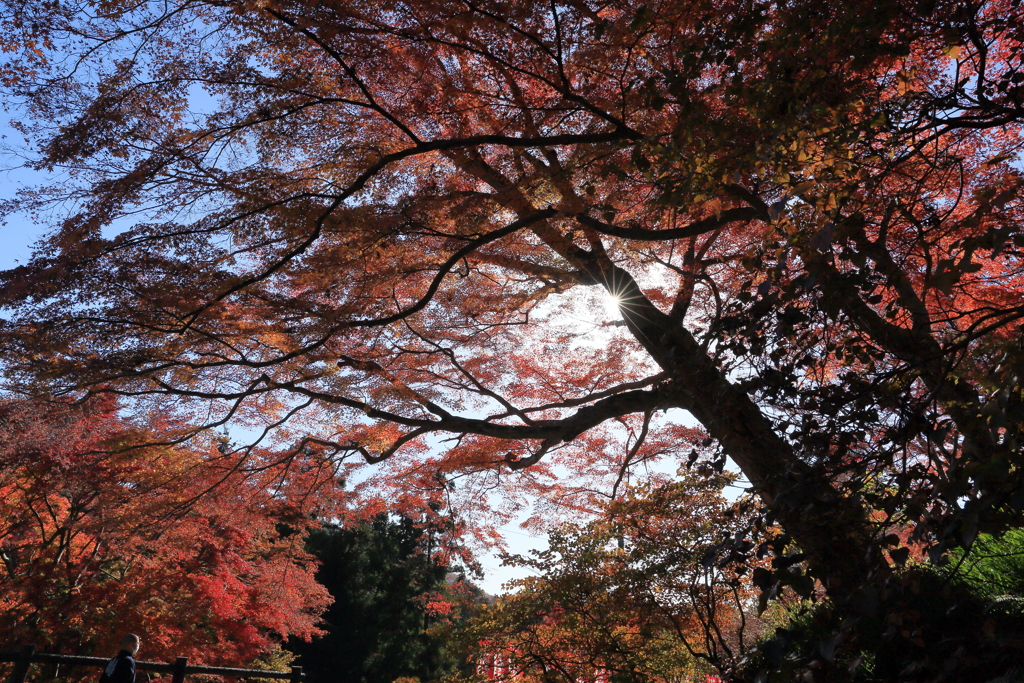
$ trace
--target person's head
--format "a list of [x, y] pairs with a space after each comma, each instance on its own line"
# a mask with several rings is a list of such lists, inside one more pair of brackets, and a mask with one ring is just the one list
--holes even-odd
[[141, 643], [140, 638], [134, 634], [126, 634], [121, 641], [121, 649], [129, 652], [130, 654], [135, 655], [139, 650]]

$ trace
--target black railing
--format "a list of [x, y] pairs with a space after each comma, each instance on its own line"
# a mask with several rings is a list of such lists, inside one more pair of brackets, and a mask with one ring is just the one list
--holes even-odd
[[[304, 677], [301, 667], [291, 667], [290, 671], [276, 671], [253, 669], [189, 665], [187, 657], [177, 657], [174, 663], [136, 661], [136, 670], [172, 675], [171, 683], [183, 683], [187, 675], [201, 674], [240, 678], [280, 679], [296, 683], [301, 683]], [[110, 660], [106, 658], [78, 656], [36, 652], [34, 646], [24, 646], [19, 653], [0, 653], [0, 662], [14, 662], [14, 667], [7, 683], [26, 683], [31, 664], [36, 663], [46, 663], [65, 664], [71, 666], [86, 666], [105, 667]]]

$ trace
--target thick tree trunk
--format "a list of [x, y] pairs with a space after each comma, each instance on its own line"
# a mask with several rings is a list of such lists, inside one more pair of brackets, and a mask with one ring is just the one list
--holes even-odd
[[824, 473], [811, 467], [797, 456], [790, 444], [778, 435], [770, 421], [748, 395], [729, 380], [679, 321], [662, 312], [646, 298], [633, 278], [621, 268], [610, 266], [604, 272], [604, 285], [621, 300], [620, 308], [630, 331], [654, 359], [670, 376], [678, 406], [690, 411], [740, 468], [786, 532], [791, 536], [805, 555], [812, 573], [836, 599], [846, 596], [864, 582], [874, 565], [871, 534], [865, 511], [857, 501], [838, 492]]

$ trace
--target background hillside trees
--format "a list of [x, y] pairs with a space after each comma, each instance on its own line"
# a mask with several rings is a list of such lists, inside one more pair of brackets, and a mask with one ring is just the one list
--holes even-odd
[[[8, 386], [45, 396], [113, 393], [190, 421], [197, 431], [230, 421], [281, 428], [278, 445], [339, 470], [356, 461], [385, 464], [376, 482], [397, 496], [433, 496], [467, 511], [496, 489], [531, 490], [552, 504], [543, 511], [592, 510], [637, 468], [659, 458], [702, 461], [711, 472], [732, 458], [786, 534], [779, 559], [798, 549], [800, 562], [756, 577], [765, 594], [823, 586], [852, 624], [881, 619], [908, 551], [892, 528], [905, 529], [939, 561], [947, 550], [1022, 522], [1022, 319], [1020, 125], [1024, 107], [1021, 4], [1015, 1], [888, 0], [871, 4], [802, 0], [698, 0], [694, 2], [312, 2], [284, 0], [63, 5], [33, 0], [5, 4], [3, 82], [8, 100], [20, 107], [34, 167], [60, 174], [60, 182], [25, 192], [6, 208], [54, 219], [31, 262], [2, 274], [0, 303], [12, 311], [0, 329]], [[603, 317], [603, 296], [617, 301], [619, 320]], [[888, 637], [910, 650], [912, 638], [895, 629]], [[734, 551], [757, 546], [739, 535]], [[243, 464], [260, 451], [235, 450]]]

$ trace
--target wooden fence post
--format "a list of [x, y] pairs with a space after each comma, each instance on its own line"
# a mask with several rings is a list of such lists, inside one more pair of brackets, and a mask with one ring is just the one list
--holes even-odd
[[175, 668], [172, 677], [172, 683], [184, 683], [185, 676], [188, 659], [187, 657], [177, 657], [175, 663]]
[[11, 675], [9, 679], [9, 683], [25, 683], [29, 672], [31, 661], [35, 653], [35, 645], [26, 645], [22, 647], [19, 659], [15, 663]]
[[291, 666], [291, 672], [290, 683], [301, 683], [303, 667], [299, 666]]

